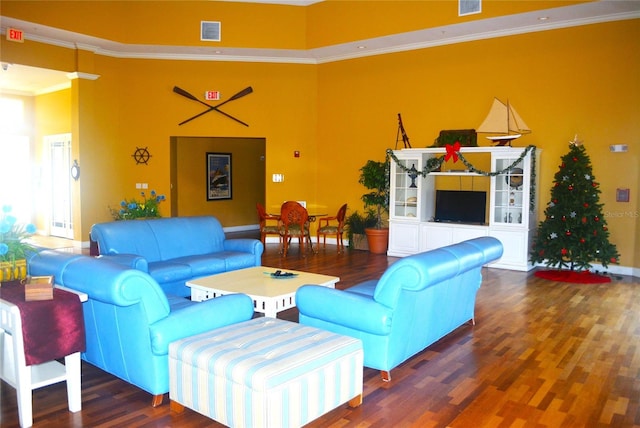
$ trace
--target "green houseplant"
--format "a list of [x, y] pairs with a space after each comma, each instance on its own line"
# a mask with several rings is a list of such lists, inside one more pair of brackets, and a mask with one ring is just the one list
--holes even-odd
[[366, 240], [365, 229], [375, 227], [377, 220], [377, 218], [374, 210], [370, 209], [361, 214], [358, 210], [353, 212], [345, 218], [345, 224], [350, 248], [360, 250], [369, 250]]
[[387, 252], [389, 231], [384, 222], [384, 215], [388, 214], [390, 185], [389, 176], [389, 164], [386, 158], [383, 162], [368, 160], [360, 170], [360, 174], [359, 183], [365, 186], [370, 192], [363, 194], [361, 198], [364, 203], [365, 209], [370, 208], [374, 210], [376, 219], [375, 227], [365, 229], [370, 252], [381, 254]]

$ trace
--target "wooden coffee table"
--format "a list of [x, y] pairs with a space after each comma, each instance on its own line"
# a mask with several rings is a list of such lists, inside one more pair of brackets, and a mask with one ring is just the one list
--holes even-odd
[[281, 278], [270, 276], [280, 268], [261, 266], [237, 270], [195, 279], [187, 282], [186, 286], [191, 287], [191, 300], [196, 301], [202, 301], [228, 294], [243, 293], [249, 295], [254, 301], [255, 312], [263, 313], [268, 317], [276, 318], [278, 312], [295, 307], [295, 294], [298, 288], [306, 284], [311, 284], [334, 288], [340, 278], [336, 277], [299, 271], [279, 269], [283, 272], [289, 272], [296, 275]]

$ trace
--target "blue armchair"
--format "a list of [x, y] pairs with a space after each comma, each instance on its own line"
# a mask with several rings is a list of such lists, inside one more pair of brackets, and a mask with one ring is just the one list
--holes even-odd
[[482, 266], [501, 257], [503, 248], [499, 240], [491, 237], [482, 237], [404, 258], [389, 266], [380, 279], [367, 281], [345, 290], [339, 290], [313, 285], [306, 285], [300, 288], [296, 294], [300, 323], [361, 339], [364, 347], [364, 365], [381, 371], [383, 380], [389, 381], [392, 369], [468, 321], [473, 321], [476, 294], [482, 282], [481, 270]]
[[203, 302], [193, 302], [188, 299], [176, 296], [167, 296], [155, 280], [147, 273], [121, 265], [103, 257], [98, 258], [47, 250], [34, 255], [28, 260], [29, 275], [54, 275], [55, 283], [88, 294], [88, 299], [83, 305], [86, 336], [86, 351], [80, 356], [86, 361], [152, 394], [154, 407], [162, 403], [163, 395], [169, 391], [169, 377], [168, 346], [173, 341], [250, 319], [253, 315], [253, 300], [246, 295], [240, 294], [229, 295]]

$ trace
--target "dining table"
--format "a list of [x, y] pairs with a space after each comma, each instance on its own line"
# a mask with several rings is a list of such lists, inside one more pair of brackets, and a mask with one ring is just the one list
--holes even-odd
[[[328, 215], [328, 213], [316, 212], [308, 212], [308, 222], [311, 223], [315, 222], [319, 218], [324, 217]], [[314, 249], [313, 243], [311, 239], [310, 231], [310, 227], [307, 227], [307, 241], [312, 252], [315, 254], [317, 253], [317, 249]], [[277, 220], [280, 220], [280, 213], [268, 213], [268, 215], [273, 217], [277, 217]]]

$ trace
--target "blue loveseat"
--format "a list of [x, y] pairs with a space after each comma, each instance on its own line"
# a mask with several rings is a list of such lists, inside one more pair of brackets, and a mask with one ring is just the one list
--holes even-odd
[[87, 294], [89, 299], [83, 303], [83, 310], [86, 334], [86, 350], [82, 355], [82, 359], [152, 394], [154, 406], [161, 404], [163, 395], [169, 391], [169, 373], [168, 350], [170, 342], [232, 324], [248, 320], [253, 317], [253, 301], [248, 295], [234, 294], [202, 302], [193, 302], [185, 298], [166, 295], [155, 280], [146, 273], [112, 262], [106, 257], [94, 258], [76, 254], [46, 250], [31, 256], [28, 263], [29, 275], [54, 275], [55, 283]]
[[380, 279], [367, 281], [345, 290], [339, 290], [313, 285], [306, 285], [297, 290], [296, 297], [300, 323], [361, 339], [364, 347], [364, 365], [381, 371], [384, 380], [390, 380], [390, 370], [468, 321], [473, 320], [476, 294], [482, 282], [481, 268], [486, 264], [501, 257], [503, 250], [502, 244], [496, 238], [482, 237], [404, 258], [389, 266]]
[[184, 285], [190, 279], [249, 267], [260, 266], [264, 246], [258, 239], [226, 239], [224, 231], [218, 220], [211, 216], [193, 216], [140, 220], [120, 221], [94, 224], [91, 229], [91, 239], [97, 242], [100, 254], [116, 262], [147, 273], [154, 278], [167, 294], [178, 296], [188, 296], [191, 290]]

